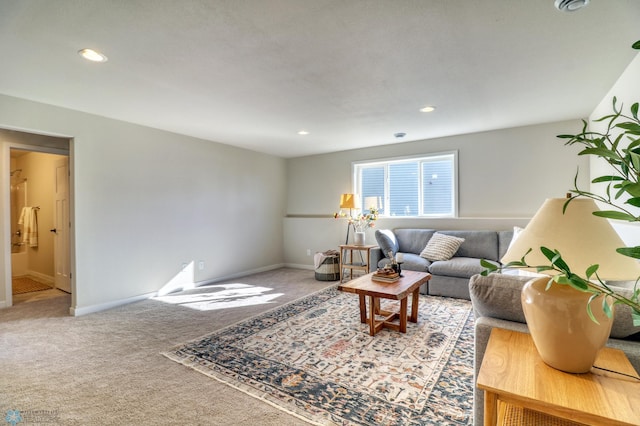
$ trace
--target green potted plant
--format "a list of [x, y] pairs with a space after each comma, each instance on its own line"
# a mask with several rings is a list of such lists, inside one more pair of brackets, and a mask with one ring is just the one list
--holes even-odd
[[[578, 188], [577, 175], [572, 189], [563, 207], [563, 215], [574, 200], [585, 197], [608, 206], [607, 210], [594, 211], [593, 214], [606, 220], [611, 219], [632, 222], [640, 222], [640, 215], [634, 212], [636, 208], [640, 208], [640, 130], [639, 103], [632, 104], [627, 112], [614, 96], [611, 113], [597, 120], [606, 124], [606, 128], [603, 132], [591, 131], [587, 122], [583, 120], [583, 128], [579, 133], [558, 135], [565, 141], [565, 145], [579, 145], [583, 148], [578, 154], [594, 156], [607, 162], [610, 167], [609, 173], [594, 178], [591, 183], [601, 183], [606, 186], [603, 194], [596, 193]], [[558, 250], [542, 246], [539, 250], [550, 263], [541, 265], [530, 265], [525, 258], [533, 250], [531, 249], [518, 260], [499, 266], [483, 260], [484, 275], [504, 269], [517, 268], [534, 269], [538, 272], [552, 275], [548, 278], [538, 279], [545, 291], [556, 294], [564, 288], [572, 288], [590, 296], [585, 298], [588, 317], [597, 324], [604, 319], [610, 321], [613, 315], [612, 306], [616, 304], [623, 304], [630, 307], [634, 326], [640, 327], [640, 278], [636, 279], [631, 295], [626, 291], [621, 291], [610, 285], [599, 277], [597, 264], [592, 265], [584, 271], [573, 271]], [[616, 250], [620, 255], [640, 260], [640, 246], [635, 247], [621, 247]], [[605, 315], [594, 311], [591, 306], [595, 299], [599, 302]], [[539, 351], [547, 363], [558, 368], [546, 360], [534, 336]], [[640, 41], [636, 41], [632, 47], [640, 50]], [[523, 294], [523, 307], [526, 315], [525, 298]], [[555, 326], [547, 324], [546, 332]], [[560, 368], [565, 371], [580, 372], [566, 369]], [[608, 336], [607, 332], [602, 345]]]

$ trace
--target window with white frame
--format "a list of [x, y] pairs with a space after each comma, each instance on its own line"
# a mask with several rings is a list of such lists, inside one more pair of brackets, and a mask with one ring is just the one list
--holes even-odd
[[355, 187], [354, 191], [360, 195], [363, 210], [367, 210], [372, 207], [378, 207], [380, 216], [435, 217], [457, 217], [457, 152], [448, 152], [416, 157], [353, 163], [353, 167]]

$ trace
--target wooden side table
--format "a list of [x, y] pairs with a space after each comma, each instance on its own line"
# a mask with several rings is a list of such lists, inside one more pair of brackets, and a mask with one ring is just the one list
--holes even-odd
[[[529, 334], [496, 328], [492, 330], [477, 380], [477, 386], [485, 392], [484, 425], [503, 424], [504, 416], [510, 406], [514, 406], [518, 409], [590, 425], [640, 425], [640, 382], [638, 375], [623, 352], [617, 349], [605, 348], [601, 351], [594, 365], [620, 374], [594, 369], [589, 373], [579, 374], [564, 373], [549, 366], [542, 361]], [[533, 424], [522, 420], [523, 424]], [[623, 374], [637, 378], [628, 377]]]
[[[377, 248], [377, 245], [361, 245], [348, 244], [344, 245], [340, 245], [340, 282], [342, 283], [346, 277], [345, 269], [349, 271], [349, 279], [353, 279], [353, 270], [361, 271], [363, 275], [369, 273], [370, 265], [370, 252], [373, 248]], [[354, 251], [356, 255], [354, 257]]]

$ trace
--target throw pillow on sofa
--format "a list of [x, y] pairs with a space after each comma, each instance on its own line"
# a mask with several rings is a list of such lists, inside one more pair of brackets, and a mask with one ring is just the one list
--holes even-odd
[[393, 231], [386, 229], [381, 230], [375, 230], [375, 236], [376, 240], [382, 252], [385, 257], [389, 258], [389, 251], [395, 256], [399, 249], [399, 244]]
[[431, 238], [420, 254], [421, 257], [431, 261], [445, 261], [450, 259], [456, 253], [460, 246], [466, 239], [463, 238], [447, 235], [436, 232]]

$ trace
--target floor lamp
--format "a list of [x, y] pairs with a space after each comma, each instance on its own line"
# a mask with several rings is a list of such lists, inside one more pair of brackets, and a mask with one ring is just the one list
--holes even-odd
[[340, 209], [349, 209], [349, 221], [347, 227], [347, 232], [346, 236], [345, 245], [348, 244], [350, 228], [353, 226], [351, 222], [352, 214], [353, 209], [360, 209], [360, 204], [359, 197], [357, 194], [345, 193], [341, 195], [340, 202]]

